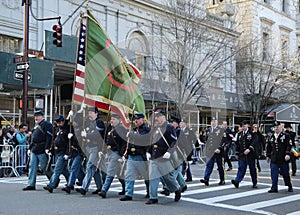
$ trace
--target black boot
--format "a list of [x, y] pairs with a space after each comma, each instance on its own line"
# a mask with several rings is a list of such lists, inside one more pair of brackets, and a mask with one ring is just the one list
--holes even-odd
[[181, 189], [177, 189], [179, 190], [175, 191], [175, 197], [174, 201], [177, 202], [180, 200], [181, 196]]

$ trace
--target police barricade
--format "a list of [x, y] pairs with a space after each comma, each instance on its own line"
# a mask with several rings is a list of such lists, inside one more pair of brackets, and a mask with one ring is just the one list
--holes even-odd
[[29, 164], [26, 162], [29, 162], [29, 159], [27, 153], [29, 146], [30, 145], [18, 145], [15, 147], [14, 160], [14, 167], [18, 173], [18, 176], [25, 174], [28, 170], [28, 168]]
[[5, 144], [0, 145], [1, 153], [1, 166], [0, 164], [1, 171], [1, 175], [5, 176], [3, 177], [8, 177], [13, 175], [14, 174], [15, 176], [19, 176], [19, 175], [15, 168], [15, 158], [14, 153], [15, 155], [15, 150], [13, 146], [8, 144], [5, 140], [4, 143]]

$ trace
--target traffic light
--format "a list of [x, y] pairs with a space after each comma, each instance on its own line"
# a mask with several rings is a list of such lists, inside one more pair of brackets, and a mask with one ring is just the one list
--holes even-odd
[[60, 22], [60, 20], [57, 25], [53, 25], [52, 29], [54, 30], [53, 35], [54, 41], [53, 39], [53, 44], [57, 46], [58, 47], [62, 47], [62, 26]]

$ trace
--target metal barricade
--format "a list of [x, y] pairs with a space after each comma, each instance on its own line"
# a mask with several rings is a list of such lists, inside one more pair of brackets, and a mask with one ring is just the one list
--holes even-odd
[[28, 159], [27, 151], [29, 147], [29, 145], [18, 145], [15, 147], [14, 160], [15, 160], [14, 167], [17, 171], [19, 175], [21, 175], [25, 174], [26, 163]]
[[[1, 163], [0, 167], [4, 177], [8, 177], [12, 174], [10, 173], [13, 172], [15, 176], [19, 176], [19, 174], [16, 170], [14, 164], [15, 166], [15, 158], [14, 153], [15, 155], [15, 150], [13, 146], [8, 144], [5, 141], [4, 144], [0, 145], [1, 151]], [[10, 170], [12, 171], [9, 171]]]

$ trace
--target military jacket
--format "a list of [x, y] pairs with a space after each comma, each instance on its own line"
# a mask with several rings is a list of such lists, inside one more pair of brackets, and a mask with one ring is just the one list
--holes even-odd
[[52, 136], [52, 124], [44, 119], [39, 124], [35, 126], [32, 132], [31, 142], [29, 148], [33, 152], [36, 154], [40, 154], [45, 153], [45, 149], [49, 149], [51, 148]]
[[271, 158], [271, 162], [274, 163], [279, 164], [283, 164], [286, 162], [285, 159], [285, 155], [290, 155], [291, 148], [292, 144], [289, 134], [282, 132], [281, 131], [276, 139], [274, 132], [269, 139], [267, 144], [266, 155], [269, 158]]
[[144, 124], [142, 124], [142, 125], [133, 129], [133, 133], [137, 135], [131, 135], [133, 136], [129, 139], [130, 143], [128, 144], [127, 155], [143, 155], [143, 157], [146, 153], [147, 149], [148, 146], [144, 144], [147, 143], [148, 139], [146, 133], [147, 135], [150, 131], [150, 128]]
[[69, 143], [68, 134], [69, 132], [65, 126], [61, 128], [56, 128], [55, 134], [54, 145], [54, 152], [56, 155], [67, 154], [68, 152], [68, 147]]
[[[154, 159], [162, 157], [167, 151], [171, 152], [173, 147], [175, 146], [177, 139], [175, 128], [166, 122], [163, 125], [155, 127], [153, 129], [151, 132], [151, 138], [150, 138], [152, 143], [149, 149], [151, 155], [151, 159]], [[161, 133], [162, 133], [164, 137], [163, 139]], [[166, 139], [167, 143], [165, 141]]]
[[194, 144], [196, 148], [198, 143], [199, 146], [199, 144], [193, 130], [188, 128], [186, 128], [183, 130], [179, 128], [177, 132], [178, 140], [178, 146], [182, 151], [183, 152], [185, 157], [182, 159], [190, 161], [192, 160], [193, 148], [193, 144]]
[[[218, 126], [217, 126], [214, 128], [211, 127], [206, 130], [206, 145], [205, 143], [206, 151], [206, 155], [208, 158], [212, 158], [215, 155], [221, 156], [223, 155], [222, 150], [223, 152], [223, 140], [222, 142], [224, 135], [224, 129]], [[219, 154], [215, 154], [215, 150], [218, 149], [222, 152]]]
[[85, 126], [84, 130], [86, 131], [86, 137], [82, 137], [81, 140], [82, 138], [83, 145], [91, 147], [97, 147], [95, 146], [102, 147], [103, 142], [103, 138], [104, 134], [105, 126], [102, 120], [98, 119], [94, 120], [89, 120], [89, 119], [85, 121]]
[[107, 131], [106, 138], [106, 148], [107, 150], [111, 150], [116, 152], [121, 156], [123, 156], [125, 152], [126, 148], [127, 138], [126, 139], [127, 130], [125, 127], [120, 124], [115, 127], [109, 126]]
[[[257, 155], [256, 154], [255, 148], [256, 149], [253, 133], [252, 131], [248, 129], [245, 134], [243, 131], [242, 131], [238, 133], [238, 137], [236, 143], [236, 155], [238, 155], [240, 160], [244, 160], [245, 161], [248, 159], [256, 159]], [[251, 150], [250, 151], [248, 155], [245, 155], [244, 152], [247, 149]]]

